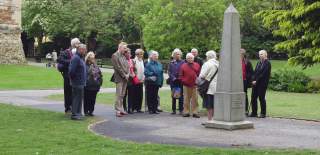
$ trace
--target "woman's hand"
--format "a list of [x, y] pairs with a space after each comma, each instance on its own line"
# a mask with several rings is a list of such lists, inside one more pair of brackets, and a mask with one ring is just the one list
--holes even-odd
[[256, 85], [256, 81], [252, 81], [252, 85]]

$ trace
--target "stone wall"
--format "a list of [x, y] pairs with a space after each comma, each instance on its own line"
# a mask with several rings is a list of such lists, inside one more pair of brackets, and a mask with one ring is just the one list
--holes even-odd
[[19, 64], [26, 63], [25, 56], [23, 51], [22, 44], [20, 37], [21, 31], [19, 27], [17, 26], [12, 26], [5, 24], [0, 24], [0, 64]]
[[17, 64], [26, 63], [25, 57], [22, 46], [21, 37], [20, 38], [21, 32], [21, 0], [0, 0], [0, 64]]

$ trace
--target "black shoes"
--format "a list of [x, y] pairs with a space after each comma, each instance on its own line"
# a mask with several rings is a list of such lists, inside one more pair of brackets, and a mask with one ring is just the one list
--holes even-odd
[[262, 114], [258, 117], [261, 118], [265, 118], [267, 116], [264, 114]]
[[257, 114], [255, 114], [251, 113], [248, 117], [257, 117]]
[[190, 117], [190, 114], [184, 114], [181, 116], [186, 117]]
[[193, 114], [193, 117], [195, 118], [199, 118], [201, 117], [197, 114]]
[[175, 111], [170, 114], [174, 115], [176, 114], [176, 113]]
[[137, 113], [144, 113], [140, 110], [137, 110]]
[[267, 116], [264, 114], [260, 114], [260, 116], [258, 117], [258, 115], [256, 114], [252, 114], [252, 113], [247, 117], [255, 117], [261, 118], [265, 118]]
[[159, 109], [157, 109], [156, 112], [163, 112], [163, 110]]
[[149, 110], [149, 114], [161, 114], [159, 112], [155, 111], [154, 112], [150, 111]]

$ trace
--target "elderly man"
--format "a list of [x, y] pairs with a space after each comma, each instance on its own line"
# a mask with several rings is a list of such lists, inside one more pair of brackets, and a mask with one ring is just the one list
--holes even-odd
[[116, 99], [115, 104], [116, 116], [118, 117], [122, 117], [123, 115], [127, 115], [127, 114], [124, 110], [123, 105], [123, 101], [126, 91], [128, 81], [129, 77], [129, 65], [127, 60], [124, 54], [127, 52], [127, 43], [123, 42], [122, 42], [118, 45], [118, 49], [112, 56], [112, 63], [114, 70], [114, 81], [116, 84]]
[[181, 67], [179, 75], [179, 77], [183, 85], [184, 101], [184, 106], [183, 117], [190, 117], [190, 102], [191, 104], [191, 108], [192, 116], [196, 118], [200, 118], [200, 116], [198, 114], [198, 96], [196, 86], [196, 80], [200, 72], [200, 66], [199, 64], [194, 62], [194, 55], [190, 53], [189, 52], [186, 56], [186, 63], [184, 63]]
[[255, 69], [253, 78], [252, 83], [253, 86], [252, 91], [252, 96], [251, 100], [252, 106], [252, 112], [250, 116], [251, 117], [257, 117], [257, 99], [258, 97], [260, 102], [261, 108], [261, 115], [258, 117], [263, 118], [267, 117], [266, 116], [266, 102], [265, 98], [266, 92], [268, 85], [271, 72], [271, 65], [267, 57], [267, 53], [265, 50], [261, 50], [260, 52], [259, 50], [259, 56], [260, 60], [258, 61]]
[[201, 68], [204, 62], [203, 61], [198, 55], [198, 50], [195, 48], [194, 47], [191, 51], [191, 52], [194, 57], [194, 62], [198, 63], [200, 65], [200, 69]]
[[82, 103], [84, 91], [84, 89], [86, 82], [87, 75], [86, 71], [86, 67], [85, 63], [83, 59], [86, 53], [86, 45], [82, 44], [80, 44], [75, 54], [72, 58], [69, 67], [69, 72], [70, 80], [72, 88], [72, 112], [71, 119], [75, 120], [79, 120], [82, 119]]
[[71, 46], [70, 48], [60, 52], [60, 54], [57, 60], [58, 66], [57, 66], [63, 77], [64, 81], [64, 100], [65, 112], [66, 114], [71, 113], [72, 97], [72, 88], [70, 82], [70, 78], [68, 72], [69, 65], [72, 57], [73, 55], [71, 51], [74, 47], [74, 49], [78, 48], [79, 44], [81, 43], [79, 39], [77, 38], [75, 38], [71, 40]]

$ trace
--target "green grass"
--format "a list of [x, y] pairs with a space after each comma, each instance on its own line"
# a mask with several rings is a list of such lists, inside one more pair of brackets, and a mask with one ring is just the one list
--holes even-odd
[[[319, 116], [320, 106], [320, 94], [293, 93], [280, 92], [272, 91], [268, 90], [266, 98], [267, 102], [267, 112], [269, 116], [278, 117], [294, 118], [303, 119], [320, 120], [320, 114]], [[166, 90], [162, 90], [164, 91], [160, 91], [161, 104], [161, 108], [166, 111], [171, 112], [171, 102], [170, 91]], [[111, 105], [114, 104], [115, 97], [115, 93], [99, 93], [97, 99], [97, 103], [107, 104]], [[54, 100], [63, 100], [63, 95], [59, 94], [57, 95], [53, 95], [48, 97], [49, 99]], [[199, 105], [200, 111], [202, 106], [202, 100], [199, 96]], [[250, 96], [250, 93], [247, 95]], [[251, 90], [248, 91], [251, 92]]]
[[[61, 74], [54, 68], [49, 68], [37, 67], [25, 65], [0, 65], [0, 90], [4, 90], [27, 89], [50, 89], [63, 88], [63, 80]], [[104, 73], [104, 82], [103, 87], [112, 87], [115, 85], [114, 84], [110, 82], [111, 74], [109, 73]]]
[[291, 155], [303, 154], [314, 155], [320, 154], [317, 150], [298, 150], [294, 149], [282, 150], [259, 149], [255, 150], [251, 149], [203, 148], [175, 146], [173, 145], [147, 144], [142, 144], [115, 140], [96, 135], [87, 130], [87, 126], [95, 120], [89, 119], [82, 121], [72, 121], [61, 113], [52, 112], [0, 104], [1, 113], [0, 114], [0, 138], [0, 150], [1, 154], [19, 154], [23, 155], [28, 154], [73, 154], [77, 155], [98, 154], [108, 154], [112, 155], [123, 154], [137, 155], [144, 154], [183, 154], [187, 155], [192, 154], [209, 154], [238, 155], [250, 154], [255, 155], [265, 154], [280, 155], [284, 154]]

